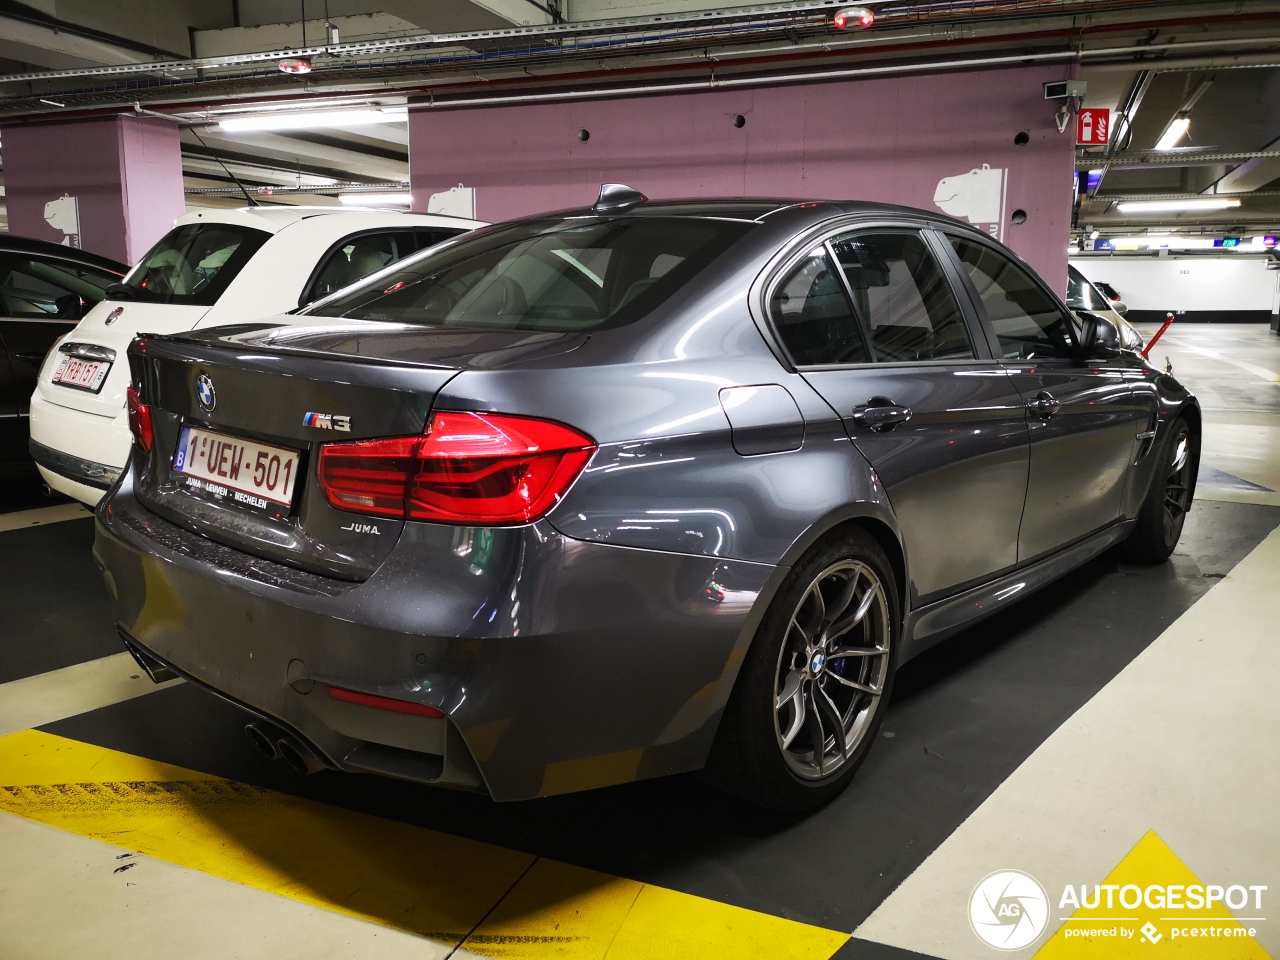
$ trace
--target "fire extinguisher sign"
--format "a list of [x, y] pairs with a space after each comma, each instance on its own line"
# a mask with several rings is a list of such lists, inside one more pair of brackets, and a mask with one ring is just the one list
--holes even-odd
[[1108, 144], [1110, 133], [1110, 109], [1089, 108], [1080, 110], [1077, 117], [1077, 146], [1104, 145]]

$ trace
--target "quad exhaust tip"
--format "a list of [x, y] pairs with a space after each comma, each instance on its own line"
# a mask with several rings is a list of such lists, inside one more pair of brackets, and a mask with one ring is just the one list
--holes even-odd
[[327, 769], [327, 765], [299, 740], [277, 730], [270, 729], [264, 724], [252, 722], [245, 726], [245, 733], [254, 749], [265, 757], [272, 760], [282, 760], [292, 769], [299, 774], [308, 775]]
[[254, 749], [269, 760], [280, 760], [281, 756], [275, 740], [260, 726], [255, 723], [249, 723], [244, 728], [246, 735]]

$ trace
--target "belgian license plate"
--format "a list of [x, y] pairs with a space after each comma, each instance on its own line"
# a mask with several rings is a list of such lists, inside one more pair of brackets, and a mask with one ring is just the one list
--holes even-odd
[[110, 361], [96, 361], [80, 359], [72, 356], [64, 356], [55, 368], [52, 378], [54, 384], [95, 393], [99, 392], [112, 365]]
[[191, 426], [185, 426], [181, 430], [173, 461], [173, 471], [184, 476], [188, 486], [203, 493], [234, 501], [256, 509], [271, 509], [272, 505], [287, 507], [291, 505], [297, 477], [300, 456], [298, 452]]

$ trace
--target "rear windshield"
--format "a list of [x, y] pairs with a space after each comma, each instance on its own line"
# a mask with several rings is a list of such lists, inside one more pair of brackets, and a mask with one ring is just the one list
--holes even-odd
[[152, 302], [204, 306], [212, 306], [253, 255], [272, 236], [267, 232], [237, 225], [217, 223], [201, 223], [176, 227], [155, 245], [129, 275], [125, 283], [132, 293], [127, 298]]
[[753, 224], [741, 221], [667, 217], [637, 217], [616, 220], [578, 219], [522, 223], [481, 233], [382, 273], [306, 311], [319, 315], [458, 328], [509, 328], [538, 331], [575, 331], [629, 323], [653, 310], [748, 231]]

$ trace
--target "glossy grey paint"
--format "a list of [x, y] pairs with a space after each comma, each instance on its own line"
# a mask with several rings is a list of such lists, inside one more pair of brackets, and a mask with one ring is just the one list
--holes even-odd
[[[95, 553], [107, 572], [120, 626], [143, 648], [198, 680], [298, 731], [338, 768], [361, 743], [331, 718], [332, 702], [320, 682], [304, 695], [288, 683], [290, 662], [301, 659], [310, 677], [364, 692], [423, 702], [444, 710], [465, 740], [491, 794], [498, 799], [520, 799], [691, 769], [703, 764], [738, 661], [754, 629], [756, 599], [773, 570], [772, 566], [583, 542], [560, 535], [546, 524], [492, 530], [409, 523], [393, 555], [369, 579], [333, 595], [316, 595], [308, 576], [253, 557], [229, 566], [205, 539], [172, 525], [139, 504], [128, 476], [98, 513], [99, 533]], [[439, 736], [409, 716], [385, 714], [383, 741], [431, 752]]]
[[[357, 727], [336, 717], [319, 686], [303, 695], [287, 682], [290, 662], [303, 661], [310, 676], [364, 691], [428, 702], [447, 713], [445, 761], [422, 779], [463, 786], [475, 767], [495, 798], [517, 800], [702, 766], [756, 625], [790, 567], [817, 540], [845, 522], [868, 525], [902, 561], [906, 623], [900, 661], [973, 619], [1028, 593], [1114, 541], [1138, 507], [1152, 469], [1136, 438], [1141, 410], [1159, 403], [1161, 441], [1173, 416], [1195, 400], [1131, 354], [1108, 359], [1134, 409], [1118, 404], [1137, 466], [1110, 473], [1095, 499], [1116, 513], [1098, 526], [1063, 531], [1057, 550], [1033, 566], [1018, 551], [1017, 531], [1032, 448], [1022, 389], [986, 348], [973, 363], [797, 371], [773, 337], [764, 309], [770, 284], [791, 256], [831, 232], [884, 221], [972, 233], [951, 221], [875, 204], [809, 204], [766, 214], [745, 239], [642, 321], [586, 334], [481, 333], [323, 319], [304, 326], [227, 328], [138, 343], [130, 350], [135, 378], [156, 410], [157, 446], [149, 458], [135, 451], [129, 472], [98, 510], [98, 553], [117, 598], [116, 619], [139, 644], [193, 677], [298, 731], [336, 766], [364, 770]], [[316, 487], [314, 467], [320, 444], [338, 439], [419, 433], [432, 409], [512, 412], [565, 422], [595, 438], [600, 447], [562, 502], [537, 524], [500, 530], [393, 521], [375, 543], [340, 529], [359, 515], [330, 509]], [[307, 472], [298, 513], [284, 520], [264, 519], [190, 496], [173, 486], [168, 460], [182, 418], [302, 449]], [[878, 394], [914, 404], [920, 417], [881, 435], [847, 423], [854, 406]], [[382, 717], [377, 742], [390, 748], [440, 749], [441, 730]], [[341, 438], [302, 427], [302, 413], [316, 410], [352, 417], [352, 434]], [[194, 379], [203, 371], [218, 382], [219, 406], [211, 415], [193, 406]], [[723, 401], [762, 384], [739, 408]], [[658, 203], [625, 215], [660, 214]]]

